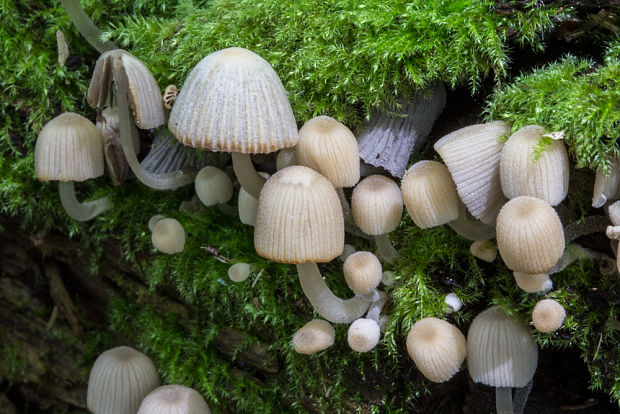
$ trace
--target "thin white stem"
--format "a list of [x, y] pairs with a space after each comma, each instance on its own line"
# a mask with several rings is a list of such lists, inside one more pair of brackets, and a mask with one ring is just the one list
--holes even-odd
[[465, 238], [473, 241], [480, 240], [489, 240], [495, 238], [496, 235], [495, 224], [487, 224], [475, 219], [469, 215], [464, 205], [461, 204], [458, 218], [446, 224], [458, 234]]
[[103, 42], [101, 39], [102, 33], [86, 13], [80, 4], [79, 0], [60, 0], [63, 7], [73, 23], [80, 33], [88, 42], [92, 46], [100, 53], [119, 48], [112, 42], [110, 41]]
[[245, 190], [247, 192], [255, 198], [258, 199], [261, 190], [266, 180], [261, 176], [258, 173], [254, 167], [250, 155], [246, 154], [233, 152], [232, 157], [233, 167], [238, 180], [241, 185]]
[[67, 182], [59, 182], [59, 192], [62, 205], [68, 215], [73, 219], [77, 221], [87, 221], [95, 217], [110, 207], [109, 199], [106, 197], [93, 201], [82, 203], [78, 201], [75, 194], [74, 183], [72, 180]]
[[387, 234], [383, 234], [375, 236], [375, 240], [377, 247], [376, 255], [381, 259], [386, 262], [392, 264], [396, 262], [399, 257], [399, 253], [392, 245], [389, 239]]
[[383, 292], [375, 289], [371, 294], [375, 300], [373, 300], [366, 315], [366, 319], [371, 319], [375, 321], [379, 324], [381, 312], [383, 307], [388, 299], [387, 295]]
[[512, 388], [508, 387], [496, 387], [496, 408], [497, 414], [513, 414], [512, 397]]

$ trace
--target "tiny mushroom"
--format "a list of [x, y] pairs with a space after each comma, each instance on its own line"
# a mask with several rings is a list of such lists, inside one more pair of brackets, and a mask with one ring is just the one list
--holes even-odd
[[378, 322], [372, 319], [365, 318], [361, 318], [354, 321], [350, 326], [347, 333], [347, 340], [350, 347], [353, 350], [361, 353], [368, 352], [375, 348], [379, 341], [381, 334]]
[[544, 299], [538, 302], [537, 302], [532, 312], [532, 321], [537, 330], [544, 333], [547, 333], [555, 331], [561, 327], [566, 315], [565, 308], [556, 301], [552, 299]]
[[163, 218], [156, 222], [153, 227], [152, 236], [152, 242], [154, 247], [162, 253], [171, 254], [182, 252], [185, 245], [185, 232], [180, 222], [173, 218]]
[[345, 261], [343, 265], [343, 271], [346, 283], [356, 295], [366, 295], [372, 292], [378, 285], [381, 281], [382, 273], [382, 269], [381, 264], [375, 255], [371, 252], [359, 251], [350, 255]]
[[199, 171], [195, 179], [195, 190], [198, 197], [203, 204], [207, 206], [212, 206], [228, 202], [232, 198], [233, 192], [233, 185], [231, 180], [227, 174], [222, 170], [213, 166], [206, 166]]
[[328, 321], [316, 319], [309, 322], [301, 328], [294, 334], [292, 342], [296, 352], [302, 354], [312, 354], [328, 348], [333, 345], [335, 338], [335, 331], [332, 325]]
[[461, 309], [463, 305], [459, 297], [454, 293], [449, 293], [444, 299], [444, 303], [447, 305], [448, 309], [447, 313], [457, 312]]
[[229, 279], [235, 282], [242, 282], [248, 279], [248, 278], [252, 272], [252, 266], [247, 263], [236, 263], [229, 267], [228, 272]]
[[191, 388], [180, 385], [166, 385], [157, 388], [147, 395], [142, 402], [137, 413], [138, 414], [211, 414], [211, 411], [204, 399], [197, 391]]
[[491, 263], [496, 259], [498, 250], [495, 244], [488, 240], [479, 240], [473, 242], [470, 248], [472, 255], [486, 262]]
[[549, 290], [554, 286], [548, 274], [544, 273], [532, 274], [514, 271], [513, 275], [518, 287], [524, 291], [528, 293], [534, 293], [543, 292]]

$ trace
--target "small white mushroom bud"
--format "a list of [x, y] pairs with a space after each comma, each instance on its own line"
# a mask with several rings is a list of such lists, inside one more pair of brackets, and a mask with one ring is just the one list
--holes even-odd
[[377, 322], [371, 319], [362, 318], [354, 321], [350, 326], [348, 330], [347, 338], [350, 348], [357, 352], [367, 352], [373, 349], [378, 343], [381, 335], [380, 328]]
[[137, 414], [212, 414], [203, 397], [198, 392], [191, 388], [179, 385], [166, 385], [156, 389], [146, 396], [141, 404]]
[[513, 275], [517, 284], [519, 288], [528, 293], [534, 293], [543, 292], [549, 290], [554, 286], [548, 274], [544, 273], [534, 274], [525, 273], [521, 272], [513, 272]]
[[486, 240], [479, 240], [473, 242], [470, 248], [472, 255], [486, 262], [491, 263], [496, 259], [498, 250], [496, 245], [490, 241]]
[[535, 327], [541, 332], [546, 333], [555, 331], [561, 327], [566, 315], [565, 308], [556, 301], [552, 299], [545, 299], [538, 302], [535, 306], [532, 312], [532, 320]]
[[148, 227], [151, 232], [152, 232], [156, 224], [161, 220], [165, 218], [165, 216], [160, 214], [155, 214], [157, 215], [152, 216], [149, 221], [148, 223]]
[[381, 264], [376, 256], [370, 252], [360, 251], [354, 253], [347, 258], [343, 265], [343, 271], [346, 283], [356, 295], [365, 295], [370, 293], [377, 287], [381, 280], [382, 274]]
[[248, 279], [248, 278], [252, 272], [252, 266], [247, 263], [236, 263], [229, 267], [228, 272], [229, 279], [235, 282], [242, 282]]
[[165, 218], [158, 221], [153, 228], [152, 237], [153, 246], [162, 253], [171, 254], [182, 252], [185, 244], [185, 232], [180, 222], [173, 218]]
[[325, 320], [320, 320], [316, 319], [309, 322], [301, 328], [294, 334], [293, 341], [293, 345], [296, 352], [303, 354], [312, 354], [323, 350], [333, 345], [335, 338], [335, 330], [329, 322]]
[[395, 280], [395, 274], [391, 271], [384, 271], [382, 274], [382, 282], [384, 286], [391, 286], [394, 284]]
[[228, 202], [232, 198], [233, 192], [233, 185], [231, 180], [227, 174], [221, 169], [211, 166], [206, 166], [199, 171], [195, 180], [195, 190], [197, 195], [201, 202], [207, 206], [211, 206]]
[[448, 313], [457, 312], [462, 308], [462, 303], [459, 297], [454, 293], [449, 293], [451, 294], [446, 295], [444, 301], [448, 307]]

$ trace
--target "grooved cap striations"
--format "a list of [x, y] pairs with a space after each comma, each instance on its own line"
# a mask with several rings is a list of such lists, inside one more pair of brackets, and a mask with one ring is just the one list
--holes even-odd
[[497, 121], [489, 123], [473, 125], [455, 131], [443, 137], [435, 143], [434, 148], [439, 154], [450, 172], [455, 183], [459, 195], [469, 211], [476, 218], [487, 224], [494, 222], [497, 213], [506, 200], [502, 192], [499, 171], [499, 164], [500, 156], [503, 145], [499, 138], [509, 133], [510, 129], [509, 125], [501, 121]]
[[437, 383], [449, 380], [459, 369], [466, 355], [466, 339], [459, 329], [447, 322], [438, 318], [428, 317], [420, 320], [413, 325], [407, 337], [406, 345], [408, 353], [421, 373], [430, 380]]
[[436, 161], [419, 161], [407, 170], [401, 182], [401, 187], [404, 203], [415, 224], [422, 229], [443, 225], [458, 218], [459, 212], [459, 201], [455, 185], [446, 166]]
[[157, 388], [145, 397], [141, 404], [137, 414], [209, 414], [212, 413], [203, 397], [195, 390], [191, 388], [179, 385], [168, 385]]
[[87, 408], [96, 414], [135, 414], [145, 396], [161, 383], [153, 362], [147, 356], [128, 346], [121, 346], [104, 352], [96, 360], [90, 373], [87, 395]]
[[178, 140], [185, 145], [216, 151], [247, 153], [270, 153], [286, 147], [292, 147], [297, 143], [298, 137], [297, 125], [285, 90], [279, 78], [269, 63], [256, 54], [246, 49], [234, 47], [212, 53], [204, 58], [196, 65], [187, 78], [176, 100], [170, 115], [169, 128]]
[[332, 325], [327, 320], [320, 320], [316, 319], [309, 322], [297, 331], [294, 335], [292, 341], [296, 352], [302, 354], [312, 354], [323, 350], [333, 345], [335, 338], [335, 331]]
[[373, 291], [381, 281], [382, 277], [382, 267], [380, 261], [373, 253], [365, 251], [358, 251], [348, 256], [343, 265], [343, 271], [346, 283], [356, 295], [364, 295]]
[[290, 166], [279, 171], [267, 180], [260, 194], [254, 234], [254, 245], [258, 254], [276, 262], [297, 264], [329, 261], [342, 254], [344, 243], [344, 221], [341, 205], [333, 185], [324, 177], [312, 169], [302, 166]]
[[568, 154], [563, 140], [551, 140], [537, 159], [535, 161], [535, 148], [544, 132], [544, 128], [536, 125], [531, 125], [522, 128], [510, 136], [504, 145], [500, 159], [500, 172], [501, 184], [504, 195], [509, 199], [521, 196], [537, 197], [546, 201], [553, 206], [559, 204], [567, 196], [569, 180], [569, 169]]
[[403, 204], [401, 191], [396, 183], [391, 179], [381, 175], [372, 175], [362, 180], [355, 188], [352, 194], [351, 207], [355, 222], [364, 233], [375, 236], [389, 233], [397, 228], [402, 216]]
[[49, 121], [39, 132], [35, 148], [35, 176], [42, 181], [52, 180], [67, 181], [82, 181], [103, 175], [104, 171], [103, 137], [94, 124], [86, 118], [78, 114], [68, 112], [60, 115]]
[[325, 116], [319, 116], [308, 120], [299, 132], [299, 140], [296, 147], [296, 157], [300, 164], [305, 165], [317, 171], [330, 180], [335, 187], [353, 187], [360, 179], [360, 165], [359, 150], [356, 138], [346, 126], [332, 118]]
[[537, 367], [538, 355], [537, 347], [528, 328], [515, 320], [497, 307], [493, 307], [477, 315], [470, 327], [467, 338], [467, 361], [469, 373], [475, 383], [480, 383], [494, 387], [523, 387], [531, 380]]
[[507, 267], [516, 272], [536, 274], [537, 273], [546, 273], [551, 267], [555, 265], [562, 255], [565, 245], [563, 228], [557, 213], [546, 201], [534, 197], [522, 196], [508, 201], [501, 210], [497, 218], [496, 233], [498, 249], [503, 260]]
[[566, 313], [564, 307], [556, 301], [552, 299], [545, 299], [537, 302], [532, 312], [532, 321], [537, 330], [541, 332], [547, 333], [555, 331], [562, 326]]

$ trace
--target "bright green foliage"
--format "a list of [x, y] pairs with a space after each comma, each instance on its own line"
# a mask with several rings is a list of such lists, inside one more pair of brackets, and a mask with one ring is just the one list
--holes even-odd
[[560, 61], [535, 70], [528, 74], [524, 74], [513, 81], [498, 88], [487, 104], [486, 111], [488, 120], [501, 119], [513, 123], [513, 131], [530, 124], [542, 125], [549, 131], [564, 131], [566, 142], [579, 167], [588, 167], [609, 172], [611, 158], [620, 156], [620, 151], [616, 142], [620, 134], [620, 86], [617, 81], [620, 77], [620, 39], [610, 44], [604, 61], [599, 63], [590, 60], [567, 56]]

